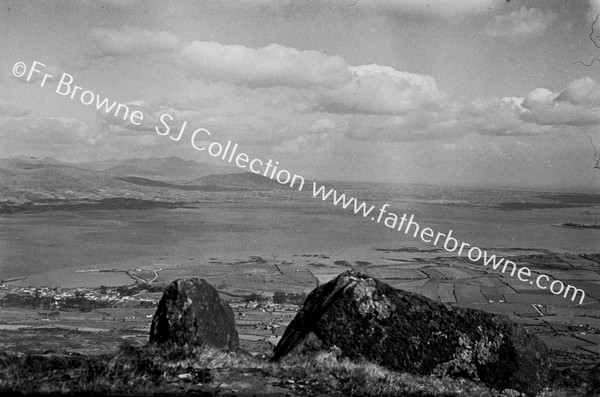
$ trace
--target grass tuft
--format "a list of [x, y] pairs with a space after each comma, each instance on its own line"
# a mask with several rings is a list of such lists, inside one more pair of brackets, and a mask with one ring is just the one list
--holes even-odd
[[[0, 393], [39, 394], [133, 394], [140, 395], [205, 393], [214, 394], [215, 388], [220, 387], [219, 393], [225, 392], [226, 385], [218, 386], [223, 380], [215, 378], [214, 374], [222, 374], [224, 370], [247, 381], [252, 376], [259, 385], [268, 378], [272, 385], [303, 395], [332, 395], [377, 397], [390, 396], [424, 397], [428, 396], [437, 397], [459, 396], [470, 397], [524, 397], [514, 390], [498, 391], [468, 380], [443, 376], [420, 376], [391, 371], [373, 363], [352, 361], [341, 357], [339, 349], [320, 353], [312, 357], [286, 357], [278, 363], [267, 362], [239, 352], [229, 352], [210, 347], [185, 347], [148, 345], [140, 347], [125, 343], [114, 356], [88, 356], [76, 354], [44, 354], [0, 353]], [[581, 383], [577, 389], [556, 384], [554, 389], [541, 392], [537, 397], [568, 397], [584, 395], [585, 385]]]

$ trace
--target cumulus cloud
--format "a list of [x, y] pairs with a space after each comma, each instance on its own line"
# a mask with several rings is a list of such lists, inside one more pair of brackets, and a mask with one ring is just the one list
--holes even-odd
[[224, 45], [214, 42], [206, 42], [196, 41], [186, 45], [180, 53], [180, 59], [185, 70], [190, 77], [257, 86], [266, 86], [281, 85], [301, 88], [322, 85], [337, 85], [350, 79], [346, 64], [341, 58], [334, 56], [328, 56], [317, 51], [302, 51], [289, 47], [273, 44], [261, 48], [255, 49], [239, 45]]
[[434, 110], [416, 110], [401, 116], [375, 115], [358, 115], [348, 116], [349, 125], [345, 133], [348, 138], [353, 139], [382, 142], [402, 142], [449, 139], [468, 134], [473, 134], [485, 136], [518, 136], [544, 134], [552, 131], [553, 127], [532, 123], [522, 119], [513, 102], [502, 99], [481, 101], [480, 100], [465, 104], [449, 103], [446, 107]]
[[353, 112], [379, 114], [392, 114], [405, 113], [419, 109], [441, 106], [448, 100], [447, 95], [438, 89], [435, 79], [427, 75], [422, 75], [399, 71], [387, 66], [373, 65], [361, 65], [348, 68], [352, 75], [352, 80], [335, 89], [321, 92], [319, 96], [320, 107], [327, 111], [344, 113]]
[[[187, 99], [169, 103], [151, 104], [141, 101], [129, 103], [131, 109], [141, 110], [145, 117], [140, 126], [100, 113], [98, 117], [99, 127], [107, 134], [134, 139], [145, 139], [144, 144], [151, 145], [157, 141], [156, 127], [164, 129], [159, 117], [166, 112], [174, 118], [167, 120], [174, 134], [187, 120], [189, 133], [197, 128], [205, 128], [215, 133], [215, 139], [223, 141], [231, 139], [244, 145], [299, 150], [310, 141], [322, 144], [343, 137], [350, 139], [377, 142], [399, 142], [440, 139], [468, 134], [488, 136], [519, 136], [545, 134], [558, 131], [572, 131], [580, 127], [600, 124], [600, 113], [591, 109], [600, 108], [600, 85], [589, 77], [570, 82], [564, 90], [555, 92], [545, 88], [537, 88], [526, 95], [460, 103], [456, 102], [440, 89], [432, 76], [399, 70], [383, 65], [351, 65], [341, 58], [316, 51], [303, 51], [276, 44], [258, 48], [212, 42], [195, 41], [178, 47], [176, 38], [161, 48], [178, 49], [177, 55], [178, 63], [189, 79], [201, 81], [202, 89]], [[497, 18], [497, 25], [523, 30], [515, 20], [528, 20], [522, 16], [536, 16], [542, 11], [523, 8], [509, 15], [512, 19]], [[111, 53], [130, 53], [129, 44], [136, 41], [118, 41]], [[146, 37], [147, 31], [126, 37]]]
[[551, 23], [556, 19], [556, 15], [550, 11], [545, 12], [537, 8], [533, 8], [527, 9], [524, 5], [519, 10], [506, 14], [497, 16], [494, 21], [489, 23], [485, 29], [485, 34], [494, 37], [519, 37], [538, 36], [543, 34]]
[[169, 32], [143, 29], [126, 25], [119, 29], [96, 29], [92, 32], [92, 36], [96, 43], [100, 56], [127, 56], [145, 53], [167, 53], [177, 51], [180, 47], [180, 42], [178, 37]]
[[[183, 51], [188, 73], [193, 72], [193, 77], [207, 81], [226, 81], [227, 101], [210, 109], [211, 118], [207, 113], [195, 112], [193, 117], [218, 128], [230, 131], [239, 128], [246, 131], [246, 135], [240, 138], [246, 141], [251, 137], [265, 143], [276, 144], [294, 136], [294, 142], [305, 142], [299, 137], [309, 134], [338, 136], [343, 134], [349, 139], [391, 142], [437, 139], [452, 135], [471, 133], [486, 135], [522, 135], [548, 132], [551, 128], [519, 119], [524, 98], [511, 98], [463, 105], [455, 103], [440, 89], [432, 76], [401, 71], [382, 65], [348, 65], [343, 59], [312, 51], [301, 52], [292, 48], [275, 45], [257, 49], [240, 46], [227, 46], [215, 43], [195, 42], [193, 46], [186, 46]], [[195, 101], [205, 112], [211, 104], [223, 102], [210, 93], [210, 100]], [[235, 114], [223, 113], [223, 109], [236, 109]]]
[[388, 66], [374, 65], [349, 65], [341, 58], [324, 54], [317, 51], [301, 51], [275, 44], [256, 49], [235, 45], [223, 45], [211, 42], [194, 42], [184, 47], [180, 55], [181, 61], [189, 77], [210, 81], [221, 81], [251, 87], [272, 87], [281, 86], [293, 88], [310, 89], [314, 97], [313, 110], [337, 113], [353, 112], [379, 114], [395, 114], [408, 112], [417, 109], [441, 106], [447, 99], [447, 95], [438, 89], [435, 79], [431, 76], [399, 71]]
[[[353, 87], [357, 84], [354, 79], [342, 85], [339, 92], [332, 89], [305, 90], [282, 86], [253, 88], [209, 82], [201, 92], [185, 101], [157, 104], [149, 104], [139, 101], [132, 103], [145, 114], [142, 126], [133, 126], [127, 122], [100, 114], [104, 135], [148, 140], [145, 144], [162, 144], [166, 138], [158, 136], [155, 131], [156, 126], [164, 129], [158, 118], [165, 113], [172, 115], [168, 120], [174, 138], [184, 122], [188, 122], [185, 140], [189, 139], [191, 132], [197, 128], [205, 128], [213, 133], [213, 139], [224, 143], [229, 139], [247, 147], [299, 153], [312, 145], [330, 147], [341, 140], [391, 143], [435, 140], [452, 140], [464, 135], [504, 137], [534, 136], [553, 133], [577, 132], [584, 133], [592, 126], [600, 124], [600, 113], [593, 110], [592, 105], [600, 106], [600, 85], [589, 77], [570, 82], [565, 89], [555, 92], [545, 88], [537, 88], [522, 97], [509, 97], [460, 103], [452, 100], [439, 91], [434, 83], [421, 76], [375, 66], [366, 69], [370, 72], [391, 73], [397, 80], [386, 75], [379, 85], [367, 85], [355, 99], [341, 88], [348, 86]], [[330, 92], [328, 106], [336, 105], [335, 109], [324, 107], [322, 92]], [[380, 93], [377, 88], [387, 86], [391, 93], [387, 96]], [[389, 98], [399, 99], [397, 103], [385, 101]]]
[[523, 97], [507, 97], [497, 100], [475, 101], [465, 105], [456, 105], [454, 112], [446, 112], [441, 116], [442, 122], [434, 122], [427, 127], [429, 131], [435, 131], [437, 125], [445, 125], [446, 131], [460, 134], [460, 130], [477, 134], [499, 136], [510, 135], [514, 136], [544, 134], [555, 132], [578, 132], [582, 133], [592, 126], [600, 125], [600, 112], [596, 112], [594, 107], [600, 107], [600, 85], [591, 78], [587, 77], [570, 82], [565, 89], [555, 92], [546, 88], [536, 88]]
[[600, 113], [594, 111], [596, 107], [600, 106], [600, 85], [594, 80], [588, 77], [575, 80], [568, 84], [566, 88], [560, 92], [556, 93], [544, 88], [539, 88], [532, 91], [524, 98], [522, 106], [526, 111], [521, 114], [521, 119], [540, 125], [565, 126], [587, 126], [600, 124]]
[[596, 81], [589, 77], [579, 79], [575, 80], [567, 85], [567, 88], [560, 93], [556, 98], [557, 101], [568, 102], [577, 105], [583, 105], [596, 108], [600, 106], [600, 85]]
[[495, 136], [514, 136], [537, 135], [552, 132], [552, 126], [548, 126], [532, 123], [522, 118], [522, 115], [525, 111], [522, 107], [523, 98], [506, 98], [481, 101], [475, 101], [461, 107], [454, 118], [457, 122], [458, 129], [464, 133], [472, 133], [480, 135]]
[[3, 132], [0, 136], [0, 158], [21, 154], [29, 156], [54, 157], [67, 161], [88, 161], [92, 159], [101, 159], [113, 156], [124, 158], [130, 158], [142, 154], [146, 155], [163, 156], [172, 148], [164, 145], [164, 139], [156, 134], [152, 135], [143, 133], [119, 135], [117, 130], [122, 127], [116, 126], [109, 128], [104, 125], [89, 125], [78, 119], [65, 117], [38, 118], [30, 117], [20, 118], [0, 118], [0, 128]]
[[[231, 139], [241, 144], [272, 146], [303, 133], [316, 115], [309, 113], [297, 113], [297, 104], [290, 100], [294, 95], [287, 98], [287, 89], [280, 87], [266, 90], [250, 90], [233, 86], [226, 86], [221, 83], [212, 83], [206, 85], [204, 90], [196, 95], [185, 100], [159, 102], [150, 104], [143, 101], [127, 102], [133, 112], [135, 108], [143, 113], [143, 121], [138, 126], [120, 118], [101, 112], [97, 113], [98, 127], [104, 136], [136, 137], [140, 138], [150, 136], [157, 137], [164, 143], [167, 135], [176, 139], [185, 123], [184, 138], [188, 142], [193, 131], [202, 127], [213, 133], [213, 140], [224, 141]], [[157, 133], [157, 129], [166, 136], [161, 138]], [[167, 134], [167, 126], [171, 132]], [[161, 116], [166, 115], [161, 122]]]
[[351, 139], [380, 142], [403, 142], [450, 138], [468, 134], [484, 136], [528, 136], [562, 132], [581, 133], [587, 132], [590, 126], [600, 126], [600, 98], [598, 94], [599, 84], [589, 77], [571, 82], [563, 91], [554, 92], [545, 88], [534, 89], [524, 97], [507, 97], [499, 99], [477, 100], [463, 104], [451, 101], [444, 102], [443, 107], [414, 109], [405, 113], [396, 115], [358, 114], [345, 114], [342, 119], [345, 123], [342, 129], [346, 137]]
[[537, 88], [528, 93], [521, 105], [526, 109], [536, 104], [551, 104], [555, 100], [558, 95], [549, 90], [545, 88]]

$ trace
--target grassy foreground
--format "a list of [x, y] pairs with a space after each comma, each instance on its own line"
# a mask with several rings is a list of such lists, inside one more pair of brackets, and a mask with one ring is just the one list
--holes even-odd
[[[419, 376], [390, 371], [372, 363], [360, 363], [338, 358], [334, 352], [322, 353], [310, 359], [288, 358], [279, 363], [272, 363], [241, 353], [225, 352], [212, 348], [160, 348], [152, 345], [140, 347], [124, 344], [116, 355], [105, 356], [17, 353], [0, 353], [0, 393], [39, 394], [93, 394], [174, 395], [190, 394], [207, 396], [244, 395], [301, 395], [378, 396], [465, 396], [470, 397], [491, 396], [498, 397], [521, 396], [518, 392], [507, 390], [500, 392], [467, 380], [430, 376]], [[571, 385], [557, 383], [554, 388], [543, 392], [538, 397], [568, 397], [580, 395], [591, 395], [590, 391], [598, 387], [597, 380], [587, 382], [583, 379], [572, 379]]]

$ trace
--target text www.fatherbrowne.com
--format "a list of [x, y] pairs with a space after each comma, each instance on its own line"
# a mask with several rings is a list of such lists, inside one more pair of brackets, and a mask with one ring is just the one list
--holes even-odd
[[421, 228], [419, 224], [414, 221], [414, 215], [409, 216], [405, 213], [400, 216], [388, 210], [389, 204], [384, 204], [376, 210], [375, 206], [360, 202], [353, 197], [348, 197], [343, 193], [341, 194], [334, 189], [328, 189], [324, 186], [313, 183], [313, 197], [322, 199], [324, 201], [330, 200], [336, 206], [340, 206], [345, 209], [351, 209], [355, 214], [360, 215], [377, 223], [382, 223], [390, 229], [410, 234], [415, 238], [420, 238], [423, 242], [431, 243], [435, 246], [442, 245], [447, 252], [455, 253], [460, 257], [465, 255], [471, 262], [480, 263], [494, 270], [501, 268], [500, 272], [505, 273], [510, 269], [510, 276], [515, 277], [524, 282], [528, 282], [544, 290], [548, 289], [553, 295], [561, 295], [565, 298], [571, 297], [572, 302], [580, 295], [580, 304], [584, 302], [585, 292], [571, 285], [566, 285], [559, 280], [550, 281], [550, 277], [544, 274], [539, 274], [535, 279], [531, 279], [532, 273], [528, 267], [524, 266], [518, 267], [515, 262], [498, 257], [494, 254], [490, 255], [487, 251], [465, 242], [460, 242], [452, 236], [452, 229], [447, 234], [436, 232], [430, 228]]
[[[384, 204], [375, 211], [376, 207], [339, 193], [334, 189], [329, 189], [312, 181], [313, 197], [325, 201], [330, 200], [336, 206], [351, 210], [356, 214], [396, 231], [405, 233], [435, 246], [443, 244], [444, 249], [461, 257], [465, 255], [472, 262], [486, 266], [505, 273], [510, 269], [510, 276], [534, 285], [543, 290], [548, 290], [555, 295], [561, 295], [574, 301], [580, 295], [580, 304], [584, 302], [585, 292], [571, 285], [566, 285], [559, 280], [551, 280], [549, 276], [541, 274], [531, 280], [532, 272], [527, 266], [519, 266], [514, 262], [488, 254], [488, 252], [465, 242], [460, 242], [452, 236], [452, 229], [447, 233], [435, 232], [430, 228], [422, 228], [414, 219], [414, 215], [409, 216], [405, 213], [400, 216], [388, 210], [390, 204]], [[248, 154], [238, 151], [238, 144], [228, 141], [226, 145], [214, 140], [206, 146], [197, 137], [199, 133], [205, 140], [213, 135], [205, 128], [197, 128], [191, 135], [191, 146], [196, 150], [230, 163], [234, 163], [238, 167], [266, 177], [279, 183], [302, 191], [305, 185], [305, 178], [281, 168], [278, 161], [251, 158]], [[128, 105], [112, 101], [74, 84], [74, 77], [67, 73], [62, 73], [54, 93], [73, 99], [77, 98], [83, 105], [94, 106], [97, 110], [118, 118], [134, 126], [140, 126], [144, 120], [144, 113], [140, 110], [131, 111]], [[32, 82], [35, 75], [40, 79], [40, 87], [44, 88], [47, 82], [57, 81], [57, 77], [36, 68], [47, 66], [34, 60], [29, 68], [24, 62], [17, 62], [13, 67], [13, 75], [18, 78], [26, 76], [26, 81]], [[185, 135], [187, 120], [180, 124], [179, 131], [172, 135], [169, 123], [175, 121], [172, 115], [163, 112], [158, 118], [162, 125], [154, 127], [156, 133], [177, 142]]]

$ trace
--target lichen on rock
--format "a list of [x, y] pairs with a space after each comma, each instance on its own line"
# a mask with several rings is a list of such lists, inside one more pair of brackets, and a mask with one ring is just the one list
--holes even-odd
[[218, 292], [205, 280], [195, 278], [183, 280], [175, 280], [166, 288], [160, 301], [152, 321], [150, 333], [150, 342], [160, 344], [169, 343], [181, 346], [186, 345], [193, 345], [200, 346], [206, 344], [231, 350], [237, 349], [239, 345], [239, 338], [236, 330], [233, 311], [229, 305], [219, 297]]
[[432, 374], [458, 376], [480, 381], [487, 385], [501, 389], [510, 388], [529, 394], [535, 394], [548, 384], [549, 372], [548, 350], [539, 339], [505, 317], [475, 310], [449, 306], [412, 293], [396, 289], [374, 278], [349, 270], [310, 293], [301, 309], [288, 327], [274, 351], [273, 361], [290, 354], [313, 354], [336, 347], [343, 357], [374, 362], [389, 369], [420, 374]]
[[381, 296], [377, 293], [377, 289], [373, 279], [362, 279], [354, 277], [350, 277], [347, 279], [352, 280], [345, 289], [350, 290], [358, 304], [358, 311], [362, 316], [375, 315], [380, 320], [388, 318], [390, 314], [395, 308], [393, 304], [385, 295]]

